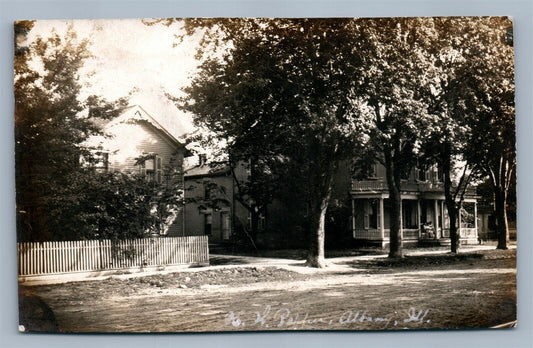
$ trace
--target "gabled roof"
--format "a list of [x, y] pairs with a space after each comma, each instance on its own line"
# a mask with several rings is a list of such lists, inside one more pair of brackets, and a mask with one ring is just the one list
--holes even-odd
[[198, 165], [186, 170], [184, 174], [185, 178], [200, 177], [209, 177], [225, 175], [229, 173], [230, 169], [228, 165], [222, 164], [214, 166], [204, 164], [202, 165]]
[[187, 135], [193, 132], [195, 129], [192, 122], [192, 116], [178, 109], [174, 103], [161, 91], [152, 90], [145, 92], [138, 92], [132, 95], [129, 99], [129, 104], [132, 105], [142, 106], [143, 110], [149, 115], [163, 128], [176, 139], [183, 143]]
[[103, 128], [110, 128], [116, 125], [131, 122], [145, 122], [151, 126], [156, 129], [167, 137], [169, 141], [175, 145], [183, 145], [184, 141], [179, 140], [164, 127], [150, 114], [140, 105], [135, 105], [125, 108], [120, 115], [106, 124]]

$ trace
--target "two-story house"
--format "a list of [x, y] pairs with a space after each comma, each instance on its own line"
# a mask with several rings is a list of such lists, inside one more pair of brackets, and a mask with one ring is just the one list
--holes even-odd
[[[118, 171], [145, 176], [148, 185], [155, 183], [165, 183], [171, 180], [174, 186], [183, 188], [183, 161], [186, 150], [183, 138], [191, 129], [185, 114], [181, 114], [169, 100], [156, 97], [149, 101], [149, 105], [131, 104], [137, 100], [132, 98], [129, 106], [123, 110], [119, 116], [109, 121], [102, 121], [103, 135], [94, 136], [88, 139], [86, 145], [93, 149], [100, 157], [99, 170], [104, 171]], [[169, 217], [162, 234], [169, 236], [179, 236], [184, 235], [184, 225], [183, 208], [180, 208]], [[183, 192], [176, 192], [177, 195], [183, 195]]]
[[[450, 245], [449, 220], [444, 194], [444, 185], [442, 181], [442, 174], [437, 165], [424, 169], [414, 169], [402, 180], [401, 191], [401, 233], [404, 244], [437, 245]], [[374, 164], [371, 174], [364, 180], [352, 180], [350, 192], [352, 200], [352, 226], [353, 238], [364, 244], [377, 245], [382, 247], [390, 243], [390, 208], [389, 195], [384, 165]], [[475, 191], [470, 187], [466, 192], [458, 222], [460, 244], [478, 244], [477, 223], [477, 207]]]
[[[234, 233], [237, 228], [244, 234], [250, 228], [248, 210], [238, 202], [235, 196], [236, 185], [233, 175], [229, 166], [224, 164], [213, 166], [207, 165], [203, 156], [198, 156], [198, 162], [185, 170], [184, 178], [185, 186], [185, 228], [188, 235], [208, 235], [211, 243], [223, 243], [234, 239]], [[236, 175], [240, 177], [247, 174], [241, 166], [236, 171]]]

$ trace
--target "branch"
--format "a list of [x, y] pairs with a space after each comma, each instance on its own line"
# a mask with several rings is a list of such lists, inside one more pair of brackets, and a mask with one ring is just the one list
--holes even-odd
[[491, 184], [492, 182], [493, 187], [497, 187], [497, 183], [495, 175], [492, 169], [493, 168], [488, 165], [484, 168], [485, 170], [488, 174], [490, 179], [491, 179]]
[[236, 176], [235, 172], [235, 168], [231, 165], [230, 166], [232, 175], [234, 183], [236, 184], [238, 193], [235, 197], [248, 211], [252, 212], [253, 210], [251, 206], [243, 199], [241, 192], [242, 191], [240, 183]]
[[[453, 197], [454, 201], [456, 200], [458, 195], [460, 191], [464, 181], [465, 181], [466, 174], [468, 166], [468, 163], [466, 163], [464, 167], [463, 173], [460, 178], [458, 185]], [[464, 186], [466, 187], [466, 183]]]
[[515, 165], [513, 163], [509, 163], [508, 169], [506, 175], [506, 180], [505, 191], [507, 192], [511, 184], [512, 174], [515, 168], [514, 169]]
[[467, 187], [472, 175], [468, 175], [465, 181], [465, 182], [460, 198], [460, 202], [463, 202]]

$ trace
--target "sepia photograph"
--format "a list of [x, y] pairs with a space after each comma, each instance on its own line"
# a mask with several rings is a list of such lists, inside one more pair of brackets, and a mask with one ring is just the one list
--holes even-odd
[[283, 18], [246, 17], [43, 20], [19, 20], [14, 23], [14, 94], [16, 218], [19, 331], [58, 333], [182, 333], [265, 331], [368, 331], [465, 329], [513, 329], [517, 324], [517, 217], [514, 39], [512, 18], [505, 16], [465, 17]]

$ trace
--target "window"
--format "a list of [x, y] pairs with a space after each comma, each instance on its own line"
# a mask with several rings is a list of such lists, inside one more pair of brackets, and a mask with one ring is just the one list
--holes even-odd
[[95, 167], [96, 171], [101, 172], [108, 172], [109, 168], [109, 153], [105, 152], [98, 152], [95, 157], [96, 161], [95, 163]]
[[379, 212], [378, 201], [374, 200], [368, 200], [370, 201], [365, 201], [364, 210], [365, 210], [364, 221], [364, 228], [367, 229], [375, 229], [380, 228], [380, 224], [379, 223], [380, 219]]
[[156, 157], [156, 181], [159, 183], [163, 182], [162, 181], [162, 161], [161, 157], [157, 156]]
[[[266, 227], [266, 218], [263, 213], [260, 213], [258, 219], [258, 228], [257, 226], [258, 231], [264, 231]], [[248, 229], [251, 230], [252, 230], [252, 216], [251, 212], [248, 212], [247, 221]]]
[[428, 179], [428, 172], [426, 167], [424, 166], [422, 167], [417, 169], [417, 180], [420, 181], [427, 181]]
[[204, 184], [204, 199], [214, 201], [217, 197], [217, 193], [219, 189], [218, 185], [214, 182], [208, 181], [204, 181], [203, 186]]
[[204, 183], [204, 199], [207, 200], [211, 199], [211, 191], [212, 191], [210, 186], [209, 183]]
[[261, 213], [259, 218], [258, 225], [258, 230], [260, 231], [264, 231], [266, 227], [266, 219], [264, 215], [262, 214]]
[[369, 179], [374, 179], [378, 178], [378, 170], [377, 166], [379, 166], [375, 163], [371, 165], [369, 175]]
[[435, 173], [435, 178], [436, 182], [443, 182], [443, 171], [441, 166], [439, 165], [435, 165], [434, 169]]
[[402, 203], [402, 228], [411, 229], [418, 228], [418, 209], [415, 201], [404, 200]]
[[226, 240], [230, 239], [231, 234], [231, 230], [230, 217], [228, 212], [221, 212], [220, 216], [222, 232], [222, 237], [225, 241]]
[[204, 234], [207, 235], [211, 235], [212, 233], [212, 214], [204, 214]]
[[408, 170], [402, 170], [400, 174], [400, 178], [403, 180], [408, 180], [409, 178], [409, 174], [410, 174]]
[[146, 177], [147, 181], [161, 183], [162, 181], [162, 158], [157, 155], [155, 155], [146, 159], [139, 164], [140, 168], [140, 174]]

